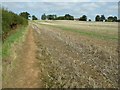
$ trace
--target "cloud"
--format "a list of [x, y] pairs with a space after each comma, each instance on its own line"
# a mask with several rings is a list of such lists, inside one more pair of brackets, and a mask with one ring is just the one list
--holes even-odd
[[20, 1], [16, 0], [1, 0], [1, 2], [119, 2], [119, 0], [18, 0]]
[[4, 5], [3, 6], [8, 8], [10, 10], [16, 13], [21, 13], [19, 12], [26, 11], [30, 13], [30, 14], [34, 14], [39, 17], [44, 13], [48, 14], [52, 14], [63, 15], [67, 13], [68, 13], [76, 17], [79, 17], [84, 14], [91, 18], [94, 18], [96, 14], [103, 14], [108, 16], [109, 15], [117, 15], [116, 10], [117, 12], [117, 3], [101, 2], [6, 2], [2, 4]]

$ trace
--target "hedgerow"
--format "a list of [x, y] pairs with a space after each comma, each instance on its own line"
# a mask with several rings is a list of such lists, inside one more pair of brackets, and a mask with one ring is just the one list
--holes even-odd
[[15, 29], [17, 26], [22, 25], [27, 25], [28, 24], [28, 20], [14, 13], [3, 8], [2, 9], [2, 38], [3, 40], [9, 35], [10, 31]]

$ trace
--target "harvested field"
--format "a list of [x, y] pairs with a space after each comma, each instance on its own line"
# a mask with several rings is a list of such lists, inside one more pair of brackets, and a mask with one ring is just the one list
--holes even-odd
[[19, 43], [15, 43], [12, 48], [13, 48], [12, 54], [13, 53], [15, 54], [9, 58], [11, 62], [7, 63], [4, 59], [3, 62], [3, 77], [3, 87], [6, 88], [61, 88], [117, 88], [118, 86], [118, 31], [118, 27], [117, 23], [88, 22], [72, 21], [58, 21], [60, 20], [52, 21], [43, 21], [38, 20], [34, 21], [29, 21], [29, 27], [26, 31], [26, 35], [24, 32], [24, 42], [22, 42], [19, 46]]
[[92, 22], [88, 22], [68, 21], [36, 21], [32, 23], [33, 30], [35, 31], [34, 34], [38, 48], [37, 52], [37, 58], [39, 61], [38, 66], [39, 66], [42, 73], [42, 80], [44, 84], [43, 88], [44, 87], [55, 88], [57, 87], [64, 88], [70, 87], [71, 88], [75, 87], [78, 88], [93, 88], [91, 87], [98, 88], [107, 88], [118, 87], [118, 63], [117, 42], [118, 38], [117, 33], [117, 27], [118, 29], [117, 23], [104, 23], [98, 22], [100, 23]]

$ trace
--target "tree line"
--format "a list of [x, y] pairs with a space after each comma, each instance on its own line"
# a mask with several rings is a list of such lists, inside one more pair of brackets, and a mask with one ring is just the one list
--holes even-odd
[[[69, 14], [65, 14], [64, 16], [58, 16], [54, 14], [53, 15], [49, 14], [51, 15], [46, 15], [45, 13], [41, 16], [41, 20], [72, 20], [85, 21], [93, 21], [86, 16], [87, 15], [82, 15], [82, 16], [78, 18], [73, 18], [75, 17]], [[116, 17], [118, 16], [112, 16], [106, 17], [103, 15], [96, 15], [95, 17], [95, 21], [98, 22], [104, 22], [102, 21], [107, 22], [120, 22], [120, 20]], [[35, 15], [29, 16], [31, 15], [27, 12], [20, 12], [22, 13], [18, 14], [26, 19], [32, 18], [30, 19], [34, 20], [38, 20], [38, 19]]]
[[19, 15], [24, 18], [29, 20], [29, 18], [32, 18], [32, 20], [38, 20], [38, 18], [34, 15], [31, 16], [28, 12], [21, 12]]
[[106, 18], [105, 17], [104, 15], [100, 15], [102, 16], [98, 15], [95, 17], [95, 21], [99, 21], [112, 22], [118, 22], [119, 20], [118, 21], [117, 16], [110, 16]]
[[[65, 14], [64, 16], [58, 16], [54, 14], [53, 15], [49, 14], [51, 15], [46, 15], [45, 13], [41, 16], [41, 20], [72, 20], [85, 21], [93, 21], [90, 19], [85, 15], [82, 15], [82, 16], [78, 18], [73, 18], [75, 17], [69, 14]], [[116, 17], [118, 16], [112, 16], [106, 17], [103, 15], [96, 15], [95, 17], [95, 21], [98, 22], [104, 22], [102, 21], [107, 22], [120, 22], [120, 20]], [[31, 15], [27, 12], [23, 12], [19, 14], [21, 16], [27, 19], [29, 19], [31, 16], [32, 20], [38, 20], [38, 19], [35, 15], [29, 16]]]
[[[69, 14], [65, 14], [64, 16], [59, 16], [52, 14], [54, 15], [46, 15], [45, 13], [41, 16], [41, 20], [73, 20], [86, 21], [91, 21], [91, 19], [87, 19], [89, 18], [85, 15], [83, 15], [79, 18], [73, 18], [75, 17]], [[104, 15], [96, 15], [95, 20], [97, 22], [104, 22], [102, 21], [107, 22], [119, 22], [120, 20], [118, 20], [117, 16], [110, 16], [106, 18]]]
[[74, 20], [74, 17], [68, 14], [66, 14], [63, 16], [56, 17], [58, 16], [56, 15], [47, 15], [43, 14], [41, 17], [41, 20]]

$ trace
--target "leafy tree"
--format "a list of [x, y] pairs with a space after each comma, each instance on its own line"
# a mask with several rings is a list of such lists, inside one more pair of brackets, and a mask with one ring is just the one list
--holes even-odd
[[34, 15], [32, 15], [32, 20], [38, 20], [38, 18]]
[[95, 18], [95, 21], [100, 21], [101, 18], [98, 14]]
[[114, 21], [114, 17], [113, 16], [109, 16], [107, 20], [109, 22], [113, 22]]
[[65, 14], [65, 16], [60, 16], [55, 19], [57, 20], [74, 20], [74, 17], [68, 14]]
[[116, 16], [112, 17], [114, 18], [114, 22], [117, 22], [117, 17]]
[[84, 15], [82, 17], [81, 16], [79, 20], [82, 21], [87, 21], [87, 17], [88, 16]]
[[91, 21], [91, 19], [87, 20], [90, 21]]
[[22, 17], [26, 18], [24, 19], [29, 19], [30, 15], [28, 12], [21, 12], [19, 15]]
[[57, 15], [53, 15], [55, 21], [57, 19]]
[[52, 15], [47, 15], [47, 19], [50, 20], [54, 20], [54, 16]]
[[74, 17], [68, 14], [65, 14], [64, 18], [65, 17], [64, 19], [67, 20], [74, 20]]
[[45, 12], [41, 17], [42, 20], [46, 20], [47, 16], [46, 17]]
[[57, 15], [47, 15], [47, 19], [50, 20], [57, 20]]
[[100, 21], [104, 21], [105, 20], [105, 16], [103, 14], [102, 16], [101, 14]]
[[120, 22], [120, 19], [118, 19], [117, 22]]
[[68, 14], [65, 14], [65, 16], [61, 16], [57, 17], [57, 15], [47, 15], [47, 19], [50, 20], [74, 20], [74, 17]]
[[114, 16], [109, 16], [107, 19], [108, 22], [117, 22], [118, 21], [116, 16], [112, 17]]
[[64, 16], [60, 16], [55, 19], [57, 20], [65, 20], [65, 17]]

